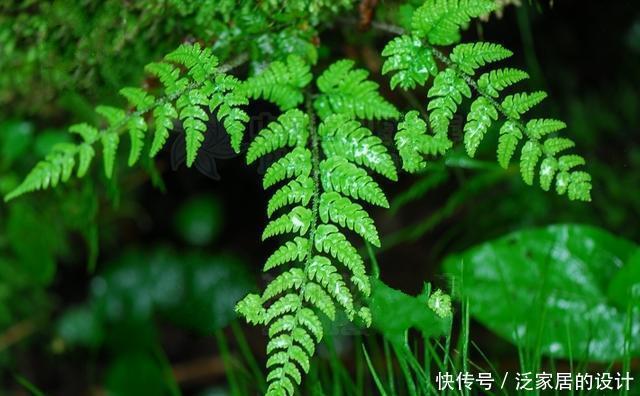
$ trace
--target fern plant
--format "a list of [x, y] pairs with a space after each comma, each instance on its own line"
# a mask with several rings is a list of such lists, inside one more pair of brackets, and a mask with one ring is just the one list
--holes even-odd
[[29, 173], [22, 184], [5, 197], [9, 200], [25, 193], [68, 181], [76, 167], [78, 178], [86, 175], [96, 152], [96, 145], [101, 144], [106, 177], [113, 176], [121, 135], [127, 132], [130, 142], [128, 165], [134, 165], [145, 151], [153, 158], [166, 143], [169, 133], [179, 123], [185, 131], [186, 163], [191, 167], [207, 132], [206, 122], [213, 116], [224, 125], [234, 150], [240, 153], [248, 116], [243, 107], [256, 98], [273, 102], [282, 113], [255, 136], [245, 152], [248, 165], [267, 155], [278, 157], [263, 174], [262, 187], [275, 190], [267, 204], [269, 220], [261, 239], [280, 239], [281, 245], [266, 259], [263, 270], [277, 273], [261, 294], [248, 294], [235, 309], [251, 323], [268, 327], [267, 362], [268, 395], [291, 395], [301, 382], [324, 332], [322, 315], [333, 322], [340, 311], [355, 324], [367, 326], [373, 321], [367, 303], [372, 286], [363, 261], [352, 241], [357, 234], [367, 244], [380, 247], [380, 237], [368, 209], [373, 206], [389, 208], [388, 200], [377, 179], [399, 180], [392, 154], [377, 135], [361, 123], [366, 120], [398, 120], [395, 144], [405, 171], [413, 173], [426, 169], [428, 156], [443, 155], [454, 145], [448, 135], [451, 121], [463, 101], [472, 100], [464, 129], [464, 142], [467, 153], [473, 158], [489, 127], [501, 119], [497, 161], [505, 168], [520, 145], [520, 167], [523, 180], [532, 185], [539, 162], [540, 185], [547, 191], [555, 179], [556, 192], [580, 200], [590, 200], [591, 178], [586, 172], [573, 169], [585, 162], [579, 155], [559, 155], [575, 145], [570, 139], [551, 135], [566, 127], [561, 121], [550, 119], [523, 120], [523, 115], [547, 96], [544, 92], [510, 94], [498, 101], [503, 90], [527, 77], [526, 72], [511, 68], [489, 70], [476, 77], [481, 67], [508, 58], [512, 53], [496, 43], [468, 43], [456, 45], [447, 56], [436, 47], [458, 43], [461, 28], [474, 18], [494, 10], [493, 0], [428, 0], [413, 13], [411, 32], [378, 23], [373, 25], [399, 35], [384, 48], [383, 74], [394, 73], [390, 80], [391, 89], [411, 89], [423, 86], [433, 77], [428, 93], [427, 119], [413, 108], [403, 114], [381, 95], [378, 84], [368, 78], [368, 71], [357, 68], [353, 60], [338, 60], [313, 79], [312, 64], [295, 53], [270, 63], [264, 70], [242, 81], [228, 73], [241, 59], [221, 65], [211, 49], [186, 43], [167, 55], [162, 62], [149, 64], [145, 69], [159, 80], [162, 87], [158, 92], [129, 87], [120, 91], [130, 104], [128, 108], [100, 106], [95, 109], [106, 121], [101, 127], [84, 124], [72, 125], [69, 131], [80, 136], [80, 143], [59, 145]]

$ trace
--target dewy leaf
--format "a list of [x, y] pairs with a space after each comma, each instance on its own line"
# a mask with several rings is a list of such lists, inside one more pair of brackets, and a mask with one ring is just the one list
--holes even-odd
[[490, 0], [428, 0], [413, 13], [412, 22], [412, 28], [414, 33], [420, 37], [425, 37], [431, 44], [438, 45], [450, 45], [460, 40], [460, 28], [466, 25], [473, 18], [488, 14], [495, 9], [496, 5], [494, 1]]
[[395, 72], [390, 81], [390, 85], [393, 90], [398, 85], [404, 89], [413, 89], [417, 85], [423, 86], [430, 75], [435, 75], [438, 70], [434, 59], [431, 50], [423, 44], [419, 38], [406, 35], [402, 35], [389, 42], [382, 51], [382, 56], [387, 57], [383, 65], [382, 70], [383, 75], [391, 72]]
[[354, 62], [350, 60], [340, 60], [328, 67], [317, 79], [316, 83], [321, 93], [315, 100], [313, 105], [320, 117], [324, 119], [332, 114], [343, 114], [351, 118], [368, 119], [374, 120], [396, 118], [399, 114], [396, 108], [382, 97], [378, 91], [378, 84], [367, 79], [369, 72], [363, 69], [354, 69]]
[[[549, 227], [516, 232], [474, 247], [460, 254], [448, 257], [444, 264], [445, 272], [454, 279], [454, 288], [461, 293], [453, 297], [469, 299], [471, 315], [494, 332], [522, 347], [539, 349], [546, 355], [561, 358], [586, 359], [598, 361], [611, 361], [621, 358], [624, 352], [627, 301], [612, 295], [611, 286], [619, 285], [620, 274], [633, 272], [631, 257], [639, 251], [637, 245], [596, 228], [576, 225], [554, 225]], [[632, 355], [640, 355], [640, 313], [636, 308], [632, 313], [632, 333], [629, 339]]]

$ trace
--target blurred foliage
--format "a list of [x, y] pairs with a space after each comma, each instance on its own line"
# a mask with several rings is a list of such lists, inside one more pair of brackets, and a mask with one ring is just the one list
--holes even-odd
[[13, 116], [34, 115], [40, 118], [57, 117], [60, 108], [72, 114], [75, 119], [92, 120], [90, 104], [97, 101], [112, 103], [119, 88], [140, 82], [144, 65], [159, 58], [180, 43], [198, 40], [212, 45], [215, 53], [222, 59], [247, 51], [251, 52], [255, 68], [262, 68], [270, 59], [292, 52], [314, 61], [318, 57], [312, 39], [316, 34], [315, 27], [325, 15], [349, 8], [352, 2], [348, 0], [336, 2], [321, 0], [287, 2], [283, 5], [273, 1], [257, 2], [246, 0], [175, 0], [129, 1], [109, 0], [105, 1], [85, 0], [80, 1], [60, 0], [45, 2], [30, 0], [3, 0], [0, 4], [0, 49], [3, 55], [0, 60], [0, 114], [7, 112], [6, 105], [12, 103], [10, 112]]

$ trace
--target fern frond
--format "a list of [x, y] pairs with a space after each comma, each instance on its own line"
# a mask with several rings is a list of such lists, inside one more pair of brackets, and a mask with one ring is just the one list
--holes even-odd
[[271, 299], [285, 292], [294, 291], [299, 290], [306, 281], [306, 277], [303, 271], [298, 268], [291, 268], [277, 276], [274, 280], [271, 281], [262, 294], [262, 298], [263, 302]]
[[120, 140], [118, 133], [112, 132], [105, 132], [101, 134], [101, 138], [103, 149], [103, 157], [105, 174], [108, 179], [112, 176], [116, 158], [117, 150]]
[[460, 40], [460, 28], [468, 23], [471, 18], [477, 17], [488, 14], [496, 8], [495, 2], [490, 0], [427, 0], [425, 3], [414, 11], [412, 19], [412, 29], [415, 34], [422, 38], [426, 38], [429, 43], [436, 45], [450, 45]]
[[487, 98], [480, 96], [472, 103], [470, 111], [467, 117], [467, 121], [464, 127], [464, 144], [468, 155], [473, 158], [478, 147], [493, 120], [498, 120], [498, 113], [495, 107]]
[[307, 272], [309, 279], [315, 281], [324, 288], [326, 292], [332, 296], [342, 307], [350, 320], [352, 320], [354, 315], [353, 297], [342, 277], [338, 272], [329, 259], [323, 256], [314, 256], [310, 261], [307, 267]]
[[263, 187], [266, 189], [287, 178], [302, 177], [309, 177], [311, 170], [311, 153], [307, 148], [297, 147], [296, 148], [275, 162], [267, 169], [263, 178]]
[[541, 91], [530, 93], [518, 93], [505, 97], [501, 105], [506, 114], [510, 117], [517, 119], [523, 114], [539, 103], [547, 97], [547, 93]]
[[351, 197], [355, 199], [360, 199], [375, 205], [388, 208], [389, 204], [387, 199], [379, 185], [369, 176], [365, 170], [349, 162], [344, 157], [334, 156], [325, 160], [320, 163], [320, 170], [322, 185], [325, 191], [335, 191]]
[[183, 65], [187, 68], [189, 74], [197, 83], [201, 83], [216, 72], [218, 61], [209, 48], [201, 48], [199, 44], [197, 43], [190, 45], [182, 45], [165, 56], [165, 60]]
[[424, 46], [419, 38], [406, 35], [402, 35], [389, 42], [382, 51], [382, 56], [387, 58], [384, 63], [381, 71], [383, 75], [391, 72], [395, 72], [390, 81], [390, 85], [393, 90], [398, 85], [404, 89], [413, 89], [417, 85], [423, 86], [431, 75], [436, 75], [437, 71], [437, 67], [431, 49]]
[[455, 72], [453, 68], [448, 68], [436, 75], [433, 85], [428, 93], [428, 98], [436, 98], [430, 100], [427, 108], [430, 112], [429, 117], [430, 124], [436, 134], [446, 135], [448, 132], [449, 125], [456, 111], [459, 104], [461, 104], [463, 96], [468, 98], [472, 97], [470, 88], [464, 79]]
[[301, 236], [304, 236], [307, 232], [311, 224], [313, 216], [312, 212], [307, 208], [301, 206], [297, 206], [291, 210], [291, 212], [284, 214], [278, 218], [268, 223], [262, 235], [262, 240], [278, 235], [289, 233], [297, 233]]
[[267, 260], [263, 269], [265, 272], [283, 264], [294, 261], [302, 261], [307, 257], [309, 250], [309, 240], [301, 237], [295, 237], [293, 241], [288, 241], [277, 249]]
[[364, 166], [392, 180], [397, 180], [397, 173], [393, 161], [381, 139], [373, 135], [370, 130], [364, 127], [357, 121], [351, 120], [347, 117], [343, 115], [331, 115], [319, 126], [318, 132], [322, 140], [322, 147], [324, 152], [327, 157], [337, 156], [339, 155], [356, 164]]
[[260, 98], [270, 101], [274, 103], [283, 110], [287, 110], [295, 107], [304, 101], [302, 90], [310, 82], [312, 78], [309, 65], [301, 58], [291, 54], [287, 59], [285, 63], [278, 61], [274, 61], [260, 74], [249, 78], [243, 83], [242, 90], [249, 97], [255, 99]]
[[498, 44], [483, 42], [467, 43], [457, 45], [453, 50], [450, 58], [457, 66], [460, 70], [470, 75], [474, 74], [476, 69], [489, 63], [499, 61], [507, 58], [513, 55], [511, 51]]
[[44, 160], [39, 162], [27, 176], [21, 185], [6, 196], [4, 200], [9, 200], [25, 193], [56, 186], [60, 181], [65, 182], [70, 178], [75, 164], [75, 156], [77, 149], [76, 145], [60, 143], [54, 147]]
[[495, 70], [482, 74], [478, 80], [478, 87], [481, 93], [496, 98], [499, 96], [500, 91], [529, 77], [528, 73], [518, 69], [509, 68]]
[[247, 163], [251, 164], [258, 158], [282, 148], [289, 147], [303, 146], [307, 141], [309, 133], [308, 129], [309, 121], [308, 116], [304, 113], [296, 109], [292, 109], [279, 116], [277, 120], [270, 123], [266, 128], [262, 129], [251, 143], [247, 152]]
[[149, 157], [155, 157], [160, 151], [165, 144], [169, 136], [169, 131], [173, 129], [174, 121], [178, 118], [178, 114], [174, 106], [170, 103], [165, 103], [155, 108], [153, 112], [154, 126], [155, 127], [153, 139], [149, 153]]
[[352, 275], [351, 280], [361, 293], [365, 296], [370, 295], [371, 286], [361, 257], [353, 246], [339, 230], [337, 227], [331, 224], [321, 224], [316, 231], [314, 241], [315, 248], [319, 252], [328, 254], [340, 262], [348, 268]]
[[205, 122], [209, 120], [209, 116], [202, 107], [208, 105], [208, 97], [199, 89], [192, 89], [187, 94], [180, 97], [176, 102], [176, 106], [185, 131], [186, 151], [186, 164], [190, 167], [194, 162], [199, 148], [204, 140], [204, 134], [207, 128]]
[[542, 155], [542, 150], [539, 144], [535, 141], [529, 140], [531, 141], [526, 142], [521, 151], [520, 165], [520, 169], [523, 181], [528, 185], [532, 185], [534, 179], [535, 173], [535, 169], [539, 160]]
[[426, 167], [425, 155], [442, 155], [451, 148], [452, 143], [448, 138], [446, 132], [431, 136], [427, 134], [427, 126], [424, 120], [422, 120], [418, 112], [414, 110], [407, 113], [402, 121], [398, 125], [398, 131], [395, 136], [395, 142], [402, 160], [402, 166], [404, 170], [410, 173], [416, 173]]
[[504, 169], [508, 168], [511, 159], [523, 135], [519, 125], [515, 121], [508, 120], [501, 126], [497, 152], [498, 162]]
[[320, 219], [325, 223], [332, 222], [353, 231], [373, 245], [379, 247], [380, 243], [377, 230], [372, 220], [362, 206], [335, 192], [323, 192], [320, 198], [319, 213]]
[[309, 177], [303, 175], [291, 181], [276, 191], [269, 201], [267, 207], [267, 213], [270, 218], [274, 212], [286, 206], [294, 204], [302, 204], [303, 206], [307, 206], [312, 197], [314, 190], [313, 180]]
[[350, 60], [340, 60], [328, 67], [317, 79], [316, 83], [321, 93], [315, 100], [313, 104], [319, 116], [324, 119], [332, 114], [343, 114], [351, 118], [368, 119], [385, 119], [396, 118], [399, 114], [396, 108], [379, 94], [377, 83], [367, 80], [368, 72], [362, 69], [353, 69], [354, 62]]
[[132, 166], [136, 163], [140, 156], [144, 145], [144, 141], [145, 133], [147, 130], [147, 125], [144, 119], [140, 116], [133, 116], [129, 118], [127, 124], [127, 128], [129, 132], [130, 142], [131, 142], [130, 153], [128, 159], [128, 165]]
[[525, 128], [526, 133], [530, 138], [534, 139], [538, 139], [549, 134], [566, 128], [566, 124], [560, 120], [550, 119], [533, 119], [528, 121]]

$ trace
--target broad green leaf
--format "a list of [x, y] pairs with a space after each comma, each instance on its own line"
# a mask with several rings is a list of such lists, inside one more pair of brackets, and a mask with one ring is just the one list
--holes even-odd
[[[637, 270], [627, 271], [631, 256], [638, 251], [638, 245], [593, 227], [576, 225], [554, 225], [549, 227], [516, 232], [472, 248], [460, 254], [451, 256], [444, 263], [445, 270], [454, 280], [454, 289], [458, 291], [456, 298], [468, 298], [472, 316], [497, 334], [518, 345], [527, 348], [539, 348], [542, 353], [555, 357], [567, 358], [571, 352], [574, 359], [586, 359], [594, 361], [613, 361], [624, 356], [625, 326], [627, 306], [619, 297], [613, 297], [610, 285], [626, 283], [618, 278], [621, 272], [637, 274]], [[632, 354], [640, 354], [640, 310], [637, 303], [632, 313], [633, 331], [630, 338]]]

